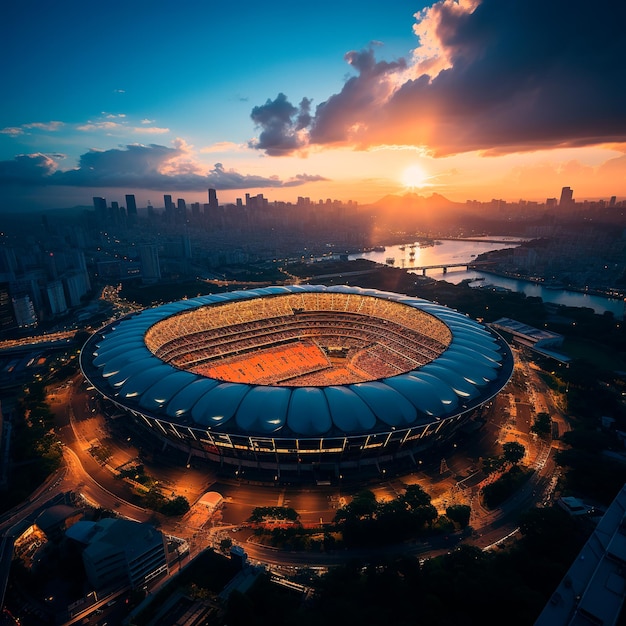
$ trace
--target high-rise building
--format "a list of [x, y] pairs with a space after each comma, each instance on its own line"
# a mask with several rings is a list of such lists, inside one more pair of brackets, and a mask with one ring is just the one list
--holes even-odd
[[90, 282], [87, 272], [83, 271], [76, 271], [64, 274], [62, 278], [66, 296], [66, 300], [72, 308], [80, 305], [82, 297], [90, 290]]
[[181, 238], [182, 250], [182, 257], [185, 259], [190, 259], [192, 256], [191, 243], [190, 238], [188, 234], [184, 234]]
[[8, 283], [0, 283], [0, 334], [6, 331], [13, 329], [17, 325], [11, 300]]
[[209, 190], [208, 188], [208, 203], [210, 208], [213, 209], [218, 207], [219, 206], [217, 197], [215, 189], [210, 188]]
[[108, 221], [108, 211], [107, 206], [106, 199], [102, 197], [93, 197], [93, 203], [96, 214], [96, 218], [99, 224], [106, 224]]
[[53, 279], [57, 279], [59, 275], [59, 269], [57, 263], [57, 258], [54, 252], [49, 252], [44, 256], [43, 261], [43, 265], [47, 272], [48, 278]]
[[125, 195], [127, 216], [129, 224], [136, 224], [138, 217], [137, 209], [135, 196], [132, 194]]
[[158, 249], [156, 245], [145, 245], [140, 247], [140, 257], [142, 269], [142, 280], [146, 283], [157, 282], [161, 277]]
[[68, 309], [62, 282], [61, 280], [53, 280], [55, 281], [48, 282], [45, 288], [45, 292], [47, 297], [50, 312], [53, 316], [66, 313]]
[[87, 267], [85, 255], [83, 251], [78, 249], [72, 249], [69, 255], [69, 266], [73, 269], [81, 270], [87, 272]]
[[168, 222], [174, 222], [175, 206], [172, 201], [172, 195], [164, 195], [164, 201], [165, 217]]
[[574, 204], [573, 195], [573, 190], [569, 187], [563, 187], [561, 193], [559, 204], [559, 207], [570, 207]]
[[176, 222], [180, 223], [184, 223], [187, 218], [187, 209], [185, 200], [179, 197], [176, 204]]
[[37, 326], [37, 318], [32, 301], [28, 295], [26, 294], [19, 296], [13, 296], [12, 301], [13, 307], [17, 324], [21, 328]]
[[6, 275], [9, 281], [14, 278], [18, 268], [17, 259], [14, 248], [3, 246], [0, 249], [0, 274]]

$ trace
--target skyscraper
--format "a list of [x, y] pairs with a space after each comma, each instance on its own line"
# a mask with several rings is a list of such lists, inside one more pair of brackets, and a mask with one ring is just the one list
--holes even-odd
[[156, 245], [145, 245], [140, 247], [140, 257], [142, 269], [142, 281], [145, 283], [157, 282], [161, 277], [158, 249]]
[[569, 187], [563, 187], [561, 193], [559, 204], [559, 207], [570, 207], [574, 204], [573, 195], [573, 190]]
[[14, 296], [12, 299], [13, 307], [17, 324], [20, 328], [37, 326], [37, 318], [32, 301], [26, 293], [20, 296]]
[[108, 213], [106, 199], [102, 197], [93, 197], [93, 203], [96, 214], [96, 219], [99, 224], [106, 224], [108, 221]]
[[135, 196], [132, 194], [128, 194], [125, 196], [126, 204], [127, 216], [129, 224], [136, 224], [138, 217]]
[[13, 329], [17, 325], [11, 300], [9, 289], [9, 283], [0, 283], [0, 334], [6, 331]]
[[208, 189], [208, 202], [209, 206], [211, 209], [218, 208], [219, 205], [216, 193], [216, 189]]
[[63, 287], [63, 284], [61, 280], [55, 280], [47, 283], [45, 287], [45, 292], [48, 299], [49, 311], [54, 316], [66, 313], [68, 308]]
[[165, 214], [166, 220], [170, 223], [174, 221], [174, 213], [175, 213], [174, 209], [175, 205], [173, 204], [171, 195], [164, 195], [164, 202]]
[[176, 223], [184, 223], [187, 219], [187, 209], [185, 199], [179, 198], [176, 205]]

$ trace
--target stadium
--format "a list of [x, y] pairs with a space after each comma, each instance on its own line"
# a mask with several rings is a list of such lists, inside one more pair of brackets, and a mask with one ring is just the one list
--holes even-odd
[[513, 356], [507, 344], [496, 332], [458, 312], [426, 300], [396, 293], [342, 286], [293, 285], [223, 293], [184, 300], [144, 310], [104, 326], [85, 343], [80, 358], [82, 373], [103, 398], [169, 444], [237, 471], [246, 468], [272, 471], [276, 477], [289, 473], [344, 472], [368, 466], [379, 467], [402, 460], [414, 463], [423, 451], [450, 438], [467, 421], [479, 415], [483, 407], [506, 385], [513, 371]]

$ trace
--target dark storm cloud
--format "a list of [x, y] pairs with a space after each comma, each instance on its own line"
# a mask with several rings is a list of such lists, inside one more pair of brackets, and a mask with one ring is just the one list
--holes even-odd
[[299, 132], [311, 123], [310, 107], [311, 101], [305, 97], [301, 102], [298, 108], [289, 102], [283, 93], [279, 93], [275, 100], [268, 99], [264, 105], [254, 107], [251, 113], [251, 117], [255, 124], [262, 129], [258, 139], [249, 143], [250, 147], [263, 150], [270, 156], [279, 156], [292, 153], [305, 144]]
[[[626, 141], [626, 48], [623, 44], [623, 31], [626, 20], [626, 3], [607, 1], [591, 4], [576, 0], [483, 0], [472, 12], [451, 0], [442, 0], [418, 16], [427, 23], [444, 70], [422, 60], [404, 72], [403, 63], [387, 64], [375, 61], [373, 49], [347, 54], [346, 59], [358, 73], [346, 81], [341, 91], [318, 106], [305, 134], [298, 134], [299, 144], [290, 150], [301, 149], [306, 138], [310, 144], [350, 145], [363, 148], [376, 145], [395, 144], [429, 146], [437, 155], [481, 149], [493, 154], [563, 146], [581, 146]], [[283, 94], [279, 95], [283, 112], [292, 109], [278, 132], [262, 118], [255, 119], [263, 131], [255, 147], [274, 155], [274, 141], [283, 155], [290, 143], [280, 140], [294, 130], [294, 108]]]
[[186, 159], [184, 148], [172, 148], [154, 144], [150, 145], [129, 145], [124, 148], [101, 151], [93, 150], [81, 156], [77, 169], [60, 171], [55, 160], [43, 154], [21, 155], [9, 161], [0, 161], [0, 186], [54, 186], [116, 188], [161, 189], [187, 191], [204, 191], [208, 186], [221, 190], [290, 187], [321, 179], [321, 177], [302, 175], [284, 182], [277, 177], [265, 177], [243, 174], [231, 169], [226, 169], [218, 162], [207, 175], [196, 173], [197, 166]]
[[352, 139], [362, 133], [380, 113], [380, 108], [387, 101], [393, 88], [390, 80], [396, 72], [406, 70], [406, 63], [403, 58], [396, 62], [376, 61], [373, 45], [359, 52], [351, 51], [344, 56], [345, 60], [359, 72], [358, 76], [348, 79], [339, 94], [334, 95], [317, 107], [315, 116], [312, 121], [310, 134], [311, 142], [321, 144], [339, 142]]
[[7, 161], [0, 161], [0, 183], [8, 183], [16, 185], [32, 185], [45, 184], [45, 180], [50, 178], [56, 168], [56, 164], [54, 160], [48, 156], [41, 154], [30, 154], [28, 155], [18, 155], [13, 160]]

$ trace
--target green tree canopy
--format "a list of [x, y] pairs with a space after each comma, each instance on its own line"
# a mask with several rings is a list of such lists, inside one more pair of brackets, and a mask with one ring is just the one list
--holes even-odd
[[447, 517], [453, 521], [459, 524], [460, 528], [466, 528], [469, 524], [471, 513], [471, 507], [467, 505], [452, 505], [446, 508], [446, 513]]
[[503, 457], [505, 461], [513, 465], [517, 465], [523, 458], [525, 454], [526, 450], [524, 446], [518, 442], [514, 441], [512, 442], [508, 442], [503, 445]]
[[536, 434], [541, 437], [547, 437], [551, 432], [551, 418], [549, 414], [545, 412], [541, 412], [537, 414], [537, 415], [530, 430], [531, 432]]
[[430, 495], [426, 493], [420, 485], [416, 484], [407, 486], [404, 499], [408, 506], [412, 509], [422, 506], [430, 505], [431, 499]]

